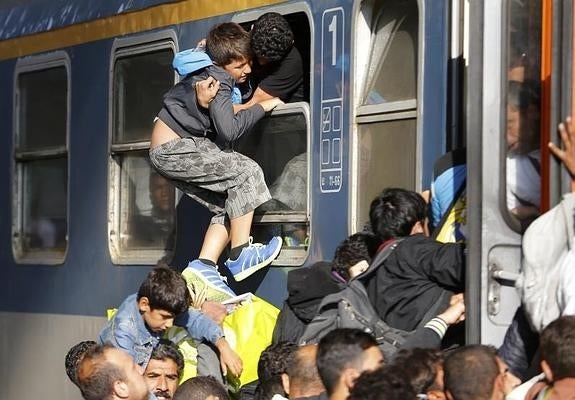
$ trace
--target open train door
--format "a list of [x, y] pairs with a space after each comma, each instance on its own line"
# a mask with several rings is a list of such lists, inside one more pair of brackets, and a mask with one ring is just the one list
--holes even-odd
[[467, 342], [500, 345], [520, 302], [513, 284], [521, 266], [521, 247], [522, 233], [536, 217], [558, 202], [570, 183], [559, 165], [549, 154], [547, 147], [549, 140], [558, 141], [556, 130], [558, 122], [571, 112], [572, 52], [572, 25], [573, 7], [571, 1], [535, 0], [516, 1], [487, 0], [483, 2], [469, 2], [467, 93], [467, 134], [468, 186], [467, 190], [468, 268], [466, 295], [467, 311]]

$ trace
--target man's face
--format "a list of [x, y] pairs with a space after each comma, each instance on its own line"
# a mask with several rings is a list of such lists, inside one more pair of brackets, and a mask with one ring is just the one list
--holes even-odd
[[172, 398], [178, 386], [179, 380], [177, 364], [170, 357], [162, 360], [150, 359], [145, 371], [144, 370], [144, 375], [149, 391], [155, 395], [160, 400], [168, 400]]
[[175, 193], [174, 187], [168, 181], [162, 177], [158, 175], [152, 175], [150, 179], [150, 196], [153, 207], [165, 213], [172, 211], [174, 207]]
[[246, 81], [251, 71], [250, 59], [243, 58], [245, 59], [235, 60], [228, 64], [223, 67], [234, 80], [238, 83], [242, 83]]
[[518, 378], [510, 372], [506, 364], [497, 356], [497, 362], [500, 372], [502, 379], [502, 390], [504, 395], [508, 395], [511, 391], [521, 383], [520, 379]]
[[142, 369], [136, 364], [131, 356], [125, 352], [118, 349], [108, 349], [105, 353], [105, 360], [118, 367], [125, 375], [125, 383], [128, 387], [129, 391], [129, 399], [140, 400], [146, 400], [149, 394], [148, 387], [142, 375]]

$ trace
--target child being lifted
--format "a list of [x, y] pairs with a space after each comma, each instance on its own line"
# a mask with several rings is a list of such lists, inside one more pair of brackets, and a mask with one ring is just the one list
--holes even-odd
[[[250, 73], [251, 51], [249, 33], [236, 23], [222, 23], [212, 28], [206, 39], [206, 51], [214, 65], [208, 65], [196, 73], [188, 75], [167, 93], [152, 134], [150, 153], [151, 162], [155, 169], [181, 190], [215, 214], [207, 230], [198, 259], [191, 262], [185, 272], [212, 290], [208, 295], [209, 300], [222, 300], [235, 295], [223, 282], [217, 271], [217, 262], [226, 245], [231, 242], [230, 256], [225, 264], [238, 282], [271, 263], [278, 255], [282, 244], [281, 237], [273, 237], [267, 245], [252, 243], [250, 229], [255, 208], [271, 199], [262, 170], [255, 161], [233, 150], [233, 142], [249, 130], [268, 112], [283, 102], [277, 98], [265, 100], [235, 114], [232, 102], [232, 93], [235, 82], [244, 82]], [[219, 89], [207, 108], [202, 107], [203, 102], [197, 98], [195, 85], [209, 78], [219, 85]]]

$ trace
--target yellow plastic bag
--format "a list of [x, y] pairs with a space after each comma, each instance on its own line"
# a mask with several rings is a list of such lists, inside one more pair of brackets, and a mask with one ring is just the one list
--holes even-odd
[[237, 384], [241, 386], [258, 379], [257, 372], [257, 367], [261, 352], [271, 344], [274, 327], [279, 313], [279, 309], [262, 299], [252, 294], [251, 301], [245, 302], [231, 313], [224, 319], [223, 328], [226, 339], [242, 360], [243, 364], [243, 371]]

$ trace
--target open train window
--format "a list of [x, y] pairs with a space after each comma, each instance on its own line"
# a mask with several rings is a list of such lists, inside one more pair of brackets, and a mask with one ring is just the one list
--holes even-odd
[[175, 75], [171, 65], [174, 54], [173, 41], [161, 41], [150, 44], [122, 47], [114, 51], [111, 84], [112, 112], [110, 172], [109, 218], [109, 243], [113, 261], [118, 264], [155, 264], [159, 259], [171, 257], [175, 243], [175, 199], [176, 193], [174, 187], [151, 168], [147, 151], [155, 117], [161, 107], [163, 96], [175, 83]]
[[69, 116], [69, 60], [65, 53], [58, 52], [46, 57], [33, 58], [17, 64], [15, 84], [15, 133], [13, 209], [13, 249], [16, 261], [24, 263], [57, 264], [64, 262], [68, 241], [68, 138]]
[[418, 41], [419, 29], [417, 0], [385, 1], [367, 0], [362, 3], [356, 22], [356, 101], [357, 138], [354, 157], [357, 172], [355, 196], [355, 211], [351, 228], [360, 231], [368, 219], [370, 201], [386, 187], [401, 187], [415, 190], [416, 180], [417, 138], [417, 96], [418, 58], [419, 50]]
[[[279, 107], [257, 124], [251, 132], [240, 139], [236, 149], [255, 160], [262, 168], [273, 199], [255, 210], [252, 232], [255, 241], [267, 242], [272, 235], [282, 236], [284, 242], [283, 249], [272, 265], [298, 266], [304, 263], [309, 243], [309, 198], [308, 194], [310, 122], [310, 111], [308, 102], [293, 102]], [[256, 19], [266, 12], [271, 11], [282, 14], [289, 24], [294, 34], [294, 46], [301, 56], [303, 72], [303, 98], [307, 101], [310, 96], [311, 55], [313, 54], [310, 23], [310, 12], [306, 5], [296, 3], [265, 8], [238, 14], [232, 20], [239, 23], [249, 31]]]

